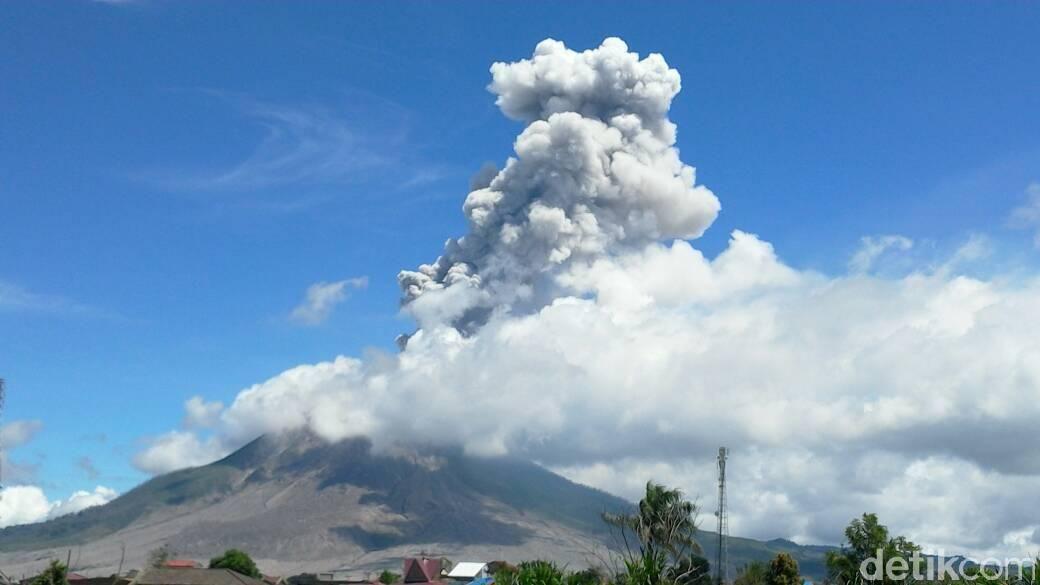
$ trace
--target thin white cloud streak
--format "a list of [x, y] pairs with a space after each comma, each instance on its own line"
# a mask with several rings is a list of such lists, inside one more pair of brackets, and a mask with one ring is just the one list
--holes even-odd
[[913, 241], [905, 236], [895, 235], [884, 235], [882, 236], [866, 236], [861, 238], [860, 247], [849, 261], [849, 267], [851, 271], [861, 273], [869, 271], [881, 255], [890, 250], [903, 251], [910, 250], [913, 246]]
[[36, 466], [12, 459], [9, 455], [12, 451], [29, 443], [43, 429], [43, 423], [38, 420], [15, 420], [0, 427], [0, 465], [5, 473], [3, 478], [6, 483], [18, 483], [29, 482], [34, 478], [36, 471]]
[[118, 316], [103, 309], [90, 306], [65, 297], [35, 292], [13, 283], [0, 280], [0, 311], [30, 312], [44, 314], [67, 315], [76, 315], [95, 318], [114, 318]]
[[311, 326], [319, 325], [327, 321], [336, 307], [348, 298], [348, 289], [358, 290], [368, 286], [368, 277], [356, 277], [333, 282], [319, 282], [308, 287], [304, 298], [300, 304], [293, 309], [289, 316], [290, 320], [297, 324]]
[[383, 181], [409, 189], [444, 177], [444, 169], [422, 162], [412, 153], [406, 138], [405, 115], [386, 116], [377, 111], [388, 108], [386, 101], [363, 100], [355, 116], [347, 117], [340, 110], [317, 104], [275, 104], [210, 89], [203, 93], [228, 102], [248, 121], [262, 129], [262, 137], [252, 150], [237, 162], [223, 168], [203, 170], [187, 168], [150, 170], [135, 175], [165, 189], [176, 191], [249, 192], [291, 186], [340, 186]]
[[28, 443], [43, 427], [42, 421], [36, 420], [17, 420], [3, 425], [0, 429], [0, 444], [6, 449], [13, 449]]
[[91, 481], [97, 480], [101, 474], [92, 460], [89, 456], [81, 456], [77, 462], [77, 466], [87, 477]]
[[1019, 229], [1028, 229], [1034, 231], [1034, 237], [1033, 242], [1035, 247], [1040, 249], [1040, 183], [1033, 183], [1030, 184], [1026, 190], [1026, 202], [1012, 211], [1009, 220], [1011, 227]]

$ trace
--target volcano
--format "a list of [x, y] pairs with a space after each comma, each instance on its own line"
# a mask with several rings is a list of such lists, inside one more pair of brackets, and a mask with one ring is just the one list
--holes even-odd
[[305, 432], [260, 437], [217, 463], [156, 477], [107, 504], [40, 524], [13, 527], [0, 531], [0, 552], [5, 570], [31, 562], [50, 549], [63, 559], [71, 547], [77, 570], [102, 573], [116, 569], [125, 544], [127, 568], [141, 564], [151, 550], [165, 543], [180, 556], [205, 559], [233, 546], [249, 551], [268, 570], [342, 566], [391, 566], [390, 560], [423, 552], [457, 558], [556, 558], [575, 563], [602, 547], [606, 534], [599, 514], [624, 509], [632, 504], [609, 494], [570, 482], [535, 464], [515, 458], [476, 458], [451, 449], [412, 449], [375, 453], [367, 439], [354, 439], [332, 444]]
[[[211, 464], [156, 477], [107, 504], [43, 523], [11, 527], [0, 531], [0, 566], [10, 575], [31, 574], [52, 558], [72, 558], [72, 568], [81, 573], [104, 576], [117, 570], [122, 557], [124, 569], [144, 566], [149, 552], [165, 544], [180, 557], [205, 560], [231, 547], [248, 551], [266, 573], [287, 574], [346, 566], [362, 569], [397, 568], [402, 557], [424, 554], [451, 558], [518, 561], [543, 557], [571, 567], [598, 565], [612, 541], [600, 515], [604, 512], [619, 512], [633, 507], [629, 501], [570, 481], [534, 463], [513, 457], [486, 458], [467, 456], [460, 450], [436, 448], [374, 451], [370, 442], [359, 438], [331, 444], [305, 431], [260, 437], [225, 458]], [[807, 574], [819, 573], [824, 547], [804, 547], [784, 541], [763, 542], [732, 538], [728, 549], [735, 566], [752, 559], [767, 559], [780, 550], [794, 554]], [[703, 532], [704, 552], [710, 556], [715, 536]]]

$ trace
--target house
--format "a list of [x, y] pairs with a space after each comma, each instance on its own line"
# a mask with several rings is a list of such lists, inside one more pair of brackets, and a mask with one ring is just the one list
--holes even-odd
[[403, 564], [402, 581], [405, 584], [431, 584], [442, 585], [441, 577], [442, 573], [442, 561], [438, 559], [423, 558], [411, 558], [405, 559]]
[[451, 581], [468, 583], [491, 576], [487, 562], [459, 562], [447, 573], [447, 579]]
[[90, 578], [84, 577], [74, 581], [72, 580], [69, 581], [70, 585], [116, 585], [119, 583], [126, 583], [126, 580], [114, 575], [106, 577], [96, 577]]
[[369, 572], [343, 568], [317, 574], [317, 582], [321, 585], [340, 585], [363, 584], [370, 584], [376, 582], [377, 577]]
[[203, 568], [200, 562], [189, 559], [171, 559], [163, 562], [163, 567], [168, 568]]
[[263, 581], [226, 569], [180, 568], [164, 568], [148, 569], [141, 573], [132, 581], [130, 585], [266, 585]]

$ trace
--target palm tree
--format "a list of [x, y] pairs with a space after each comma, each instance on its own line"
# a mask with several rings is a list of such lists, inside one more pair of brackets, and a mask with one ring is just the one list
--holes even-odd
[[624, 548], [624, 563], [629, 582], [633, 585], [655, 585], [660, 583], [687, 584], [698, 583], [707, 573], [707, 562], [696, 557], [702, 552], [695, 538], [697, 530], [697, 505], [685, 499], [681, 490], [667, 488], [651, 481], [646, 484], [646, 493], [639, 503], [635, 513], [603, 514], [603, 520], [616, 529]]
[[649, 481], [646, 485], [645, 497], [639, 502], [637, 513], [604, 514], [603, 518], [606, 523], [619, 529], [624, 534], [629, 532], [635, 536], [641, 553], [649, 554], [664, 553], [673, 561], [679, 561], [693, 554], [701, 554], [701, 549], [695, 538], [697, 530], [697, 505], [685, 499], [680, 489], [669, 489], [662, 485]]

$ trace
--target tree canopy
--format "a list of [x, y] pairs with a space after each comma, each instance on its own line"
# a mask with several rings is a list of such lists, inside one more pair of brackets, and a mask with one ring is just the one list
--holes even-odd
[[252, 558], [246, 553], [237, 549], [228, 549], [223, 555], [211, 559], [209, 566], [211, 568], [221, 568], [228, 569], [247, 576], [258, 578], [262, 575]]
[[667, 488], [651, 481], [647, 483], [645, 494], [634, 513], [603, 514], [604, 521], [616, 530], [623, 548], [622, 557], [627, 585], [697, 585], [710, 582], [708, 561], [699, 556], [701, 549], [696, 540], [698, 510], [696, 504], [686, 499], [680, 490]]
[[799, 569], [797, 561], [787, 553], [778, 553], [770, 563], [766, 579], [766, 585], [801, 585], [801, 581]]
[[[865, 580], [860, 573], [860, 566], [867, 560], [876, 556], [880, 550], [885, 559], [900, 557], [908, 559], [921, 548], [901, 535], [890, 539], [887, 527], [880, 523], [876, 514], [866, 513], [860, 518], [854, 519], [845, 529], [846, 542], [839, 551], [831, 551], [827, 553], [825, 560], [828, 572], [828, 581], [837, 585], [848, 585]], [[886, 584], [893, 582], [886, 576], [880, 581]]]
[[52, 560], [48, 567], [39, 575], [32, 580], [32, 585], [68, 585], [67, 573], [68, 569], [66, 565], [56, 560]]
[[734, 585], [767, 585], [767, 579], [769, 571], [769, 566], [765, 563], [761, 561], [752, 561], [740, 569], [734, 581]]

